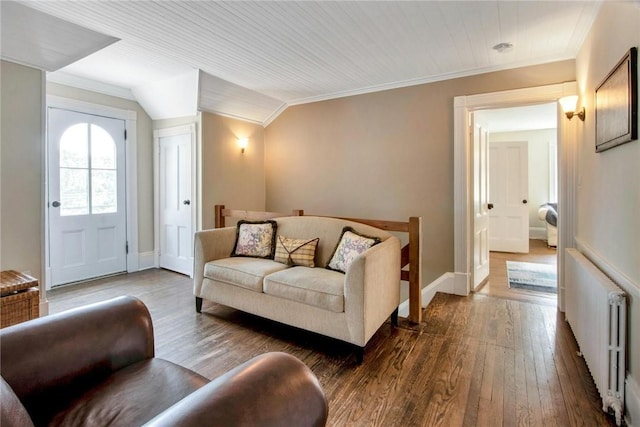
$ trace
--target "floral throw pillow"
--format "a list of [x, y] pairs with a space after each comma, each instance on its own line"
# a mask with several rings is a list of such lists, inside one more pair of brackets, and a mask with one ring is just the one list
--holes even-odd
[[345, 273], [351, 262], [359, 255], [371, 247], [381, 242], [381, 238], [365, 236], [358, 233], [351, 227], [344, 227], [341, 238], [333, 254], [329, 263], [326, 268], [328, 269]]
[[248, 221], [242, 220], [237, 222], [236, 241], [231, 256], [239, 256], [272, 259], [274, 256], [277, 225], [276, 221]]

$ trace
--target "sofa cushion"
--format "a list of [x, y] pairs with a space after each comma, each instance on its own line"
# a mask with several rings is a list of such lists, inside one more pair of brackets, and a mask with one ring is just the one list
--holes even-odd
[[310, 267], [314, 267], [316, 263], [314, 263], [316, 248], [320, 238], [308, 239], [294, 239], [278, 235], [276, 243], [276, 248], [274, 260], [289, 265], [296, 265]]
[[273, 259], [275, 250], [275, 243], [277, 227], [277, 222], [272, 220], [262, 221], [250, 221], [242, 220], [237, 222], [236, 240], [231, 256], [264, 258]]
[[348, 226], [343, 228], [342, 235], [326, 268], [345, 273], [352, 261], [359, 255], [371, 247], [381, 242], [381, 238], [367, 236], [359, 233], [351, 227]]
[[344, 286], [345, 274], [325, 269], [297, 266], [268, 275], [264, 280], [264, 293], [314, 306], [337, 313], [344, 312]]
[[74, 401], [67, 407], [54, 416], [49, 425], [54, 426], [111, 425], [118, 426], [140, 426], [162, 412], [169, 407], [208, 383], [207, 379], [194, 372], [165, 360], [152, 358], [135, 364], [120, 370], [108, 377], [105, 381]]
[[216, 260], [205, 264], [204, 275], [207, 278], [229, 284], [238, 286], [259, 292], [263, 291], [263, 278], [267, 275], [288, 268], [285, 264], [279, 263], [272, 260], [253, 258], [240, 258], [235, 257]]

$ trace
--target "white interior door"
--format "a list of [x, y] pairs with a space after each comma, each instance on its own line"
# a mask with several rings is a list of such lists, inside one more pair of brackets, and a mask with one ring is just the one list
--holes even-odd
[[472, 117], [471, 124], [471, 131], [473, 132], [474, 150], [474, 173], [473, 177], [474, 191], [474, 201], [473, 205], [474, 213], [474, 261], [473, 284], [474, 290], [489, 276], [489, 228], [490, 224], [489, 220], [488, 199], [488, 132], [481, 126], [475, 124]]
[[158, 244], [158, 263], [160, 267], [192, 276], [193, 266], [193, 237], [195, 226], [195, 193], [194, 189], [195, 131], [194, 126], [187, 126], [156, 131], [155, 135], [158, 157]]
[[125, 122], [121, 120], [53, 108], [48, 108], [48, 193], [50, 282], [53, 286], [126, 271], [127, 267], [126, 259]]
[[491, 142], [489, 146], [490, 170], [489, 174], [490, 190], [490, 202], [493, 206], [490, 212], [490, 250], [502, 252], [529, 253], [529, 222], [528, 195], [528, 144], [525, 140], [515, 142]]

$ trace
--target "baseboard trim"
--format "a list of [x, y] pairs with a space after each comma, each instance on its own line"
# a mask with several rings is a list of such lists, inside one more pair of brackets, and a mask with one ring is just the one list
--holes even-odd
[[[447, 272], [426, 286], [421, 290], [422, 308], [426, 308], [433, 298], [436, 292], [454, 293], [455, 285], [455, 278], [454, 273]], [[399, 317], [408, 317], [409, 313], [409, 301], [408, 299], [399, 304]]]
[[138, 253], [138, 271], [154, 268], [156, 267], [155, 262], [155, 251], [148, 251], [150, 252]]
[[48, 315], [49, 313], [49, 303], [47, 299], [43, 300], [41, 299], [39, 303], [39, 317], [43, 317]]
[[640, 387], [634, 378], [628, 375], [625, 381], [625, 405], [626, 409], [625, 414], [625, 422], [628, 427], [640, 427]]
[[529, 230], [529, 238], [531, 239], [542, 240], [546, 240], [547, 238], [547, 232], [546, 228], [540, 227], [530, 227]]

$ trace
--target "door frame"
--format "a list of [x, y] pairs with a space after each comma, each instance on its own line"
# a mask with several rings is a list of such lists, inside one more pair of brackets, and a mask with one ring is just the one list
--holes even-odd
[[199, 173], [197, 165], [199, 146], [196, 129], [196, 122], [184, 125], [153, 130], [153, 153], [154, 175], [154, 267], [160, 268], [160, 216], [159, 159], [160, 154], [159, 139], [162, 137], [187, 134], [191, 134], [191, 150], [192, 198], [192, 232], [194, 233], [200, 229], [199, 219], [200, 193], [200, 188]]
[[[560, 97], [577, 94], [577, 85], [574, 81], [559, 84], [466, 96], [454, 97], [454, 272], [454, 293], [467, 296], [471, 291], [473, 282], [473, 165], [473, 142], [469, 137], [469, 113], [477, 110], [509, 107], [558, 101]], [[564, 312], [564, 249], [575, 246], [575, 208], [577, 141], [575, 127], [576, 123], [567, 121], [558, 108], [558, 139], [558, 174], [559, 178], [558, 201], [560, 207], [558, 245], [557, 253], [558, 261], [558, 308]]]
[[[100, 116], [117, 119], [124, 120], [127, 137], [125, 141], [125, 187], [126, 237], [128, 245], [128, 253], [126, 257], [127, 272], [134, 272], [139, 270], [138, 238], [137, 174], [137, 111], [126, 110], [53, 95], [46, 95], [46, 110], [45, 121], [47, 128], [45, 142], [45, 153], [48, 151], [49, 144], [48, 137], [48, 112], [50, 107], [72, 111], [80, 113]], [[45, 213], [48, 208], [49, 182], [48, 178], [49, 168], [48, 156], [45, 154], [45, 191], [44, 200], [45, 214], [45, 283], [46, 289], [51, 289], [49, 222], [49, 216]]]

